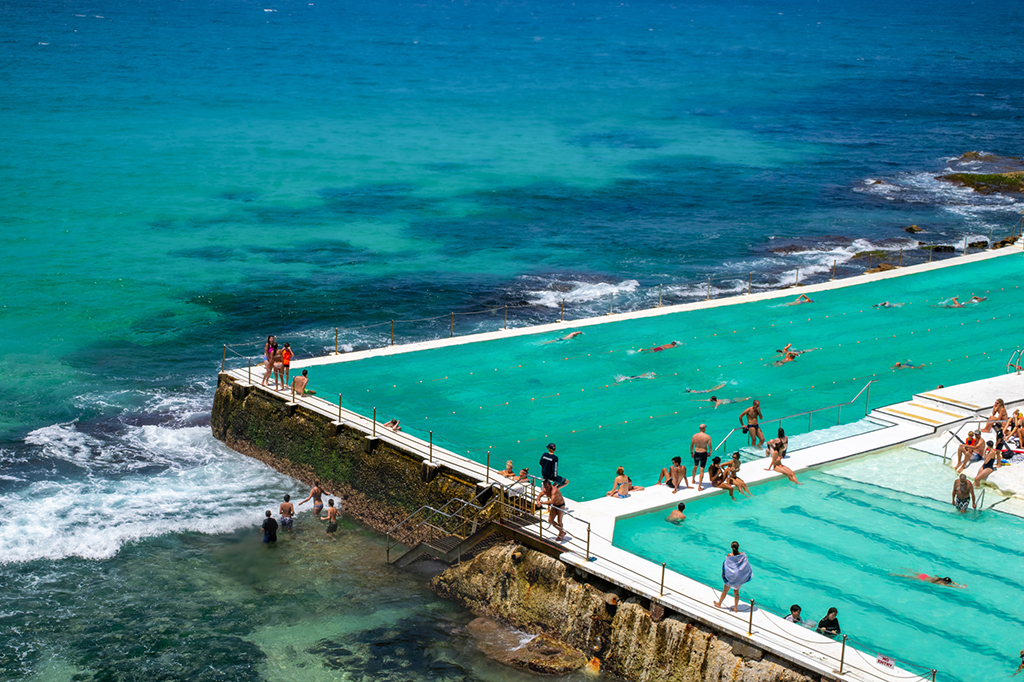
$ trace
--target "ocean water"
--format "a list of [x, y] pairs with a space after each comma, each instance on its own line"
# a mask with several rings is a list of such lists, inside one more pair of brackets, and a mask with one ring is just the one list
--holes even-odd
[[[954, 160], [969, 150], [1016, 157], [1023, 129], [1019, 47], [1024, 11], [1013, 4], [893, 3], [423, 2], [40, 2], [0, 2], [0, 223], [9, 246], [0, 281], [0, 320], [7, 345], [0, 360], [0, 628], [17, 634], [0, 642], [3, 679], [132, 679], [201, 677], [291, 679], [265, 630], [273, 613], [309, 626], [297, 656], [327, 677], [357, 667], [317, 644], [351, 631], [312, 610], [276, 610], [274, 590], [252, 587], [282, 571], [251, 546], [260, 512], [298, 484], [220, 447], [208, 434], [207, 417], [223, 344], [252, 345], [274, 332], [304, 355], [333, 347], [335, 331], [346, 348], [381, 343], [395, 318], [397, 341], [447, 334], [450, 314], [509, 307], [512, 324], [554, 320], [564, 297], [568, 318], [604, 313], [612, 292], [617, 310], [650, 306], [660, 290], [670, 303], [702, 296], [709, 277], [715, 294], [773, 285], [825, 278], [835, 261], [840, 277], [865, 268], [856, 250], [906, 251], [904, 263], [928, 258], [901, 228], [916, 223], [926, 243], [955, 244], [1007, 233], [1020, 219], [1017, 197], [977, 194], [934, 179], [948, 169], [982, 170], [1002, 164]], [[343, 562], [315, 596], [330, 602], [391, 593], [383, 568]], [[446, 605], [409, 586], [408, 613], [380, 621], [391, 631], [409, 634]], [[140, 640], [155, 614], [165, 614], [176, 638]], [[496, 327], [498, 315], [458, 316], [460, 332]], [[375, 540], [357, 532], [349, 540], [355, 554]], [[255, 575], [234, 573], [233, 552]]]

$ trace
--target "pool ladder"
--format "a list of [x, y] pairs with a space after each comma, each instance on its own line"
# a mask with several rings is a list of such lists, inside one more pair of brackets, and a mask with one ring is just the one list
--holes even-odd
[[1022, 366], [1022, 360], [1024, 360], [1024, 348], [1017, 348], [1011, 355], [1006, 366], [1006, 373], [1008, 374], [1014, 371], [1019, 375], [1024, 369]]

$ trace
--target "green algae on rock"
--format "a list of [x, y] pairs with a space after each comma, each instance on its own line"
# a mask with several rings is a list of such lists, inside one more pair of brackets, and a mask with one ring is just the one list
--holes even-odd
[[1024, 193], [1024, 171], [1015, 171], [1013, 172], [982, 174], [966, 173], [956, 173], [940, 176], [937, 179], [968, 187], [982, 194], [1009, 193]]

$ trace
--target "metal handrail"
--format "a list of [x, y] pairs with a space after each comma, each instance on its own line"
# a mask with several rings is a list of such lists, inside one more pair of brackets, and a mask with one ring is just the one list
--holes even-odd
[[1007, 363], [1005, 373], [1010, 373], [1013, 369], [1019, 375], [1024, 368], [1021, 363], [1022, 359], [1024, 359], [1024, 348], [1017, 348], [1011, 355]]
[[[810, 431], [811, 419], [814, 413], [835, 408], [839, 408], [839, 413], [837, 419], [837, 426], [841, 421], [841, 408], [854, 403], [866, 391], [868, 391], [865, 407], [865, 416], [869, 411], [868, 406], [870, 398], [870, 385], [879, 381], [876, 379], [872, 379], [850, 400], [844, 403], [818, 408], [785, 416], [781, 418], [770, 420], [768, 421], [776, 421], [780, 426], [783, 421], [796, 417], [809, 415], [809, 422], [808, 426]], [[716, 451], [726, 445], [728, 438], [738, 430], [734, 427], [714, 450]]]

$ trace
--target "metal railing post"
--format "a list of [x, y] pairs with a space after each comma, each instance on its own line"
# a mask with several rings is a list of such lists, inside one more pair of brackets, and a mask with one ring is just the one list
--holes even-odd
[[252, 358], [248, 359], [248, 382], [251, 386], [252, 383], [251, 374], [251, 359]]
[[838, 405], [838, 409], [837, 426], [841, 424], [841, 411], [842, 405]]
[[614, 291], [610, 293], [610, 306], [608, 315], [612, 315], [613, 313], [614, 297]]
[[748, 295], [752, 294], [751, 293], [752, 283], [752, 272], [748, 272]]
[[222, 357], [222, 361], [221, 372], [225, 371], [224, 370], [226, 358], [226, 354], [227, 344], [224, 344], [223, 352]]
[[662, 563], [661, 581], [660, 588], [659, 596], [663, 596], [664, 590], [664, 582], [666, 566], [666, 563]]
[[708, 278], [707, 289], [707, 299], [705, 300], [710, 300], [710, 299], [711, 278], [711, 277]]
[[376, 422], [377, 424], [376, 415], [376, 407], [374, 407], [373, 410], [373, 416], [372, 435], [375, 439], [376, 433]]
[[335, 354], [339, 354], [338, 328], [336, 326], [335, 331]]
[[294, 384], [291, 388], [292, 397], [292, 401], [293, 405], [296, 401], [295, 391]]
[[929, 263], [931, 263], [933, 258], [934, 250], [934, 245], [930, 245], [932, 246], [929, 249]]
[[432, 463], [432, 450], [433, 452], [432, 443], [432, 431], [433, 430], [429, 431], [429, 463]]
[[808, 414], [809, 419], [808, 428], [809, 433], [812, 429], [812, 424], [813, 410], [812, 412]]
[[832, 274], [831, 278], [834, 282], [835, 279], [836, 265], [836, 259], [834, 259], [833, 263]]
[[794, 286], [797, 286], [799, 283], [799, 268], [796, 269], [795, 281]]
[[967, 248], [968, 250], [967, 241], [967, 237], [965, 234], [964, 241], [964, 248], [963, 255], [967, 255]]
[[868, 265], [867, 269], [870, 270], [871, 268], [871, 255], [869, 252], [868, 257]]
[[934, 669], [932, 669], [931, 672], [932, 678], [932, 682], [935, 682], [936, 678], [936, 673], [938, 672]]
[[391, 321], [391, 340], [390, 345], [394, 346], [394, 333], [395, 321], [393, 318]]
[[338, 406], [338, 417], [339, 425], [342, 421], [342, 394], [339, 393]]
[[563, 298], [561, 302], [561, 310], [560, 315], [559, 322], [563, 322], [564, 320], [565, 299]]
[[507, 312], [508, 308], [507, 304], [505, 304], [504, 309], [504, 329], [508, 330], [507, 329], [508, 327], [507, 324]]
[[659, 284], [659, 298], [658, 307], [662, 307], [662, 300], [663, 284]]
[[900, 251], [898, 267], [902, 268], [903, 248], [901, 245]]
[[869, 382], [866, 390], [865, 413], [865, 417], [869, 412], [870, 392], [870, 388], [871, 382]]
[[839, 669], [835, 672], [840, 675], [844, 674], [843, 673], [843, 669], [845, 657], [845, 651], [847, 639], [847, 635], [843, 635], [840, 663]]
[[454, 312], [451, 313], [450, 332], [450, 338], [453, 338], [454, 334]]
[[752, 636], [752, 623], [755, 605], [755, 600], [751, 598], [750, 605], [750, 613], [748, 625], [748, 636]]
[[489, 483], [490, 463], [489, 465], [490, 460], [491, 452], [492, 451], [488, 450], [486, 460], [485, 481], [485, 485]]
[[590, 555], [589, 550], [590, 544], [591, 526], [588, 521], [587, 528], [586, 553], [586, 557], [588, 562], [590, 561]]

